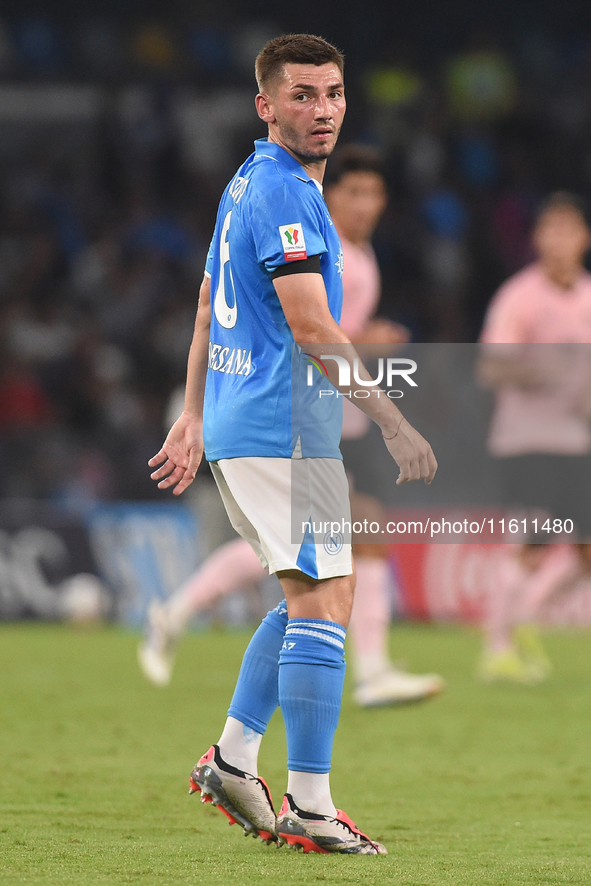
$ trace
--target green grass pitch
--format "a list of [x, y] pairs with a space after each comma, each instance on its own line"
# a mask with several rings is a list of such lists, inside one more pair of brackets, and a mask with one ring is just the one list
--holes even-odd
[[[389, 847], [389, 857], [305, 856], [247, 839], [218, 812], [187, 793], [189, 770], [220, 732], [247, 634], [216, 631], [189, 636], [182, 644], [173, 683], [168, 690], [157, 690], [144, 681], [135, 664], [137, 636], [112, 628], [85, 632], [58, 626], [8, 625], [0, 626], [0, 883], [82, 886], [89, 884], [281, 884], [436, 886], [507, 886], [591, 883], [591, 635], [584, 633], [550, 635], [547, 644], [557, 672], [548, 684], [534, 689], [481, 685], [472, 677], [479, 644], [476, 634], [457, 628], [395, 626], [391, 636], [393, 655], [415, 670], [438, 670], [450, 681], [448, 691], [438, 699], [412, 708], [356, 710], [347, 689], [335, 745], [332, 785], [335, 801], [364, 829]], [[281, 720], [276, 714], [263, 744], [260, 766], [278, 802], [284, 788], [285, 746]]]

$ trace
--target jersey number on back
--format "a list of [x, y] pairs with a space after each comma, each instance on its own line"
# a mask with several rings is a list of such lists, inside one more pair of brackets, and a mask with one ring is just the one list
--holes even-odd
[[220, 239], [220, 266], [218, 286], [214, 298], [214, 313], [217, 320], [224, 328], [233, 328], [237, 321], [237, 307], [231, 266], [228, 266], [228, 275], [232, 293], [233, 304], [229, 306], [226, 296], [226, 264], [230, 262], [230, 246], [228, 238], [232, 209], [225, 216]]

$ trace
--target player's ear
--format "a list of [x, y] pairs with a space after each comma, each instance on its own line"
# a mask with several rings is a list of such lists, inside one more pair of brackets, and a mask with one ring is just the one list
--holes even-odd
[[272, 102], [271, 98], [268, 94], [258, 93], [255, 99], [255, 104], [258, 115], [265, 123], [274, 123], [276, 119], [272, 106]]

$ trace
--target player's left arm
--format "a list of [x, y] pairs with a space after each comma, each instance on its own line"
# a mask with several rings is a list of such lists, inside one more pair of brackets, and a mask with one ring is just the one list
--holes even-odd
[[150, 467], [157, 468], [151, 475], [152, 479], [158, 482], [158, 487], [164, 489], [174, 486], [173, 494], [180, 495], [193, 481], [203, 455], [203, 406], [208, 360], [209, 330], [210, 324], [210, 278], [205, 275], [200, 290], [199, 302], [188, 362], [184, 411], [172, 427], [161, 449], [148, 463]]
[[[352, 343], [331, 315], [323, 278], [320, 273], [290, 273], [273, 277], [274, 285], [288, 324], [297, 343], [311, 355], [320, 357], [328, 343], [335, 353], [346, 358], [351, 366], [358, 355]], [[397, 484], [423, 478], [429, 484], [432, 480], [438, 467], [429, 443], [414, 429], [410, 426], [392, 400], [384, 396], [356, 400], [357, 405], [380, 426], [388, 449], [400, 468]], [[327, 366], [329, 381], [338, 389], [345, 393], [339, 384], [337, 365], [332, 359]], [[359, 360], [359, 377], [368, 381], [372, 378]], [[368, 390], [355, 381], [353, 372], [350, 391]]]

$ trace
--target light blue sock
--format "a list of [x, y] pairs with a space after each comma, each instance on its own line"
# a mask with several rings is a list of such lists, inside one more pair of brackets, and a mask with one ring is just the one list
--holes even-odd
[[337, 623], [318, 619], [289, 619], [279, 661], [279, 700], [286, 728], [289, 770], [316, 773], [330, 772], [333, 740], [339, 717], [345, 672], [344, 649], [346, 629]]
[[279, 656], [288, 619], [286, 602], [282, 601], [276, 608], [268, 613], [253, 636], [245, 652], [228, 715], [240, 721], [260, 734], [264, 734], [270, 719], [279, 704], [278, 695], [278, 676]]

